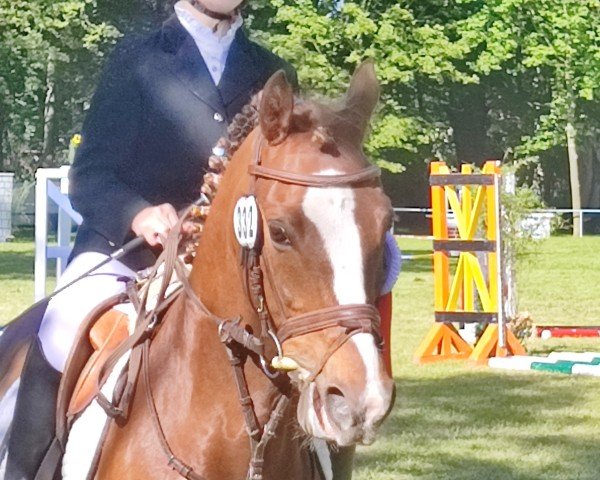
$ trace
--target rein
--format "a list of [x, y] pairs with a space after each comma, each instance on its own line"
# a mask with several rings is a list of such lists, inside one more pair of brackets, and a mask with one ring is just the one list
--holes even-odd
[[[133, 334], [109, 356], [99, 375], [99, 386], [104, 384], [117, 362], [127, 351], [131, 352], [125, 383], [115, 395], [116, 399], [114, 403], [109, 400], [100, 392], [96, 400], [110, 418], [127, 419], [129, 408], [140, 371], [146, 387], [146, 400], [153, 426], [163, 451], [168, 460], [168, 466], [184, 478], [191, 480], [207, 480], [190, 466], [174, 454], [164, 432], [152, 392], [149, 370], [149, 353], [152, 340], [162, 321], [162, 316], [168, 307], [183, 293], [217, 326], [221, 342], [226, 346], [230, 363], [233, 369], [240, 402], [243, 411], [252, 454], [249, 469], [248, 478], [252, 480], [262, 480], [265, 448], [268, 442], [275, 434], [276, 429], [290, 402], [289, 381], [278, 387], [282, 393], [279, 397], [267, 423], [261, 429], [254, 410], [243, 368], [247, 351], [252, 352], [263, 358], [264, 354], [264, 342], [245, 330], [241, 323], [241, 318], [233, 319], [220, 318], [210, 311], [198, 297], [189, 284], [183, 262], [177, 255], [177, 250], [181, 240], [181, 230], [184, 222], [193, 214], [194, 205], [182, 215], [165, 240], [163, 252], [148, 275], [148, 286], [159, 274], [162, 265], [162, 278], [156, 306], [147, 313], [146, 309], [149, 287], [145, 290], [139, 303], [137, 325]], [[166, 295], [171, 277], [175, 274], [181, 282], [181, 287], [168, 298]]]

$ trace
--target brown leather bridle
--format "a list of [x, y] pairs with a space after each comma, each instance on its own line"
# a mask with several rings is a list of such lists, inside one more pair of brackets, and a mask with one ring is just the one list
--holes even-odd
[[[312, 371], [306, 381], [313, 381], [321, 372], [332, 355], [355, 334], [367, 333], [379, 336], [380, 322], [379, 311], [371, 304], [336, 305], [293, 316], [288, 315], [275, 281], [268, 256], [263, 254], [260, 242], [252, 251], [243, 254], [246, 283], [245, 288], [250, 301], [257, 309], [262, 325], [261, 340], [266, 341], [267, 335], [282, 344], [289, 339], [338, 327], [344, 330], [332, 344], [331, 344], [316, 368]], [[251, 178], [249, 189], [251, 195], [255, 194], [257, 181], [261, 179], [299, 186], [318, 188], [347, 187], [358, 185], [380, 177], [381, 173], [380, 169], [372, 164], [354, 172], [330, 175], [316, 174], [303, 174], [262, 166], [262, 151], [265, 140], [260, 132], [255, 142], [253, 160], [247, 169]], [[271, 290], [274, 294], [280, 315], [284, 316], [277, 322], [273, 322], [264, 291], [262, 267], [264, 268]], [[260, 208], [263, 230], [266, 222]]]
[[[260, 320], [261, 332], [258, 338], [241, 327], [240, 322], [222, 322], [219, 331], [222, 341], [230, 348], [232, 344], [243, 345], [246, 350], [257, 352], [266, 375], [273, 380], [279, 373], [269, 371], [269, 362], [265, 361], [265, 347], [268, 341], [275, 342], [278, 354], [282, 354], [281, 344], [290, 339], [339, 327], [342, 331], [328, 347], [318, 364], [304, 381], [311, 382], [319, 375], [332, 355], [354, 335], [360, 333], [369, 333], [380, 338], [380, 312], [371, 304], [336, 305], [293, 316], [288, 315], [273, 275], [268, 256], [263, 254], [261, 240], [252, 248], [242, 247], [242, 261], [244, 289]], [[381, 173], [378, 167], [370, 165], [354, 172], [334, 175], [303, 174], [267, 167], [261, 164], [264, 138], [260, 132], [255, 142], [254, 159], [247, 169], [251, 178], [248, 193], [254, 196], [258, 180], [274, 181], [298, 186], [322, 188], [355, 186], [379, 177]], [[248, 478], [252, 480], [262, 480], [264, 449], [269, 438], [273, 436], [279, 418], [289, 402], [289, 390], [280, 395], [277, 405], [264, 429], [265, 434], [256, 438], [250, 433], [252, 452]], [[233, 350], [229, 348], [228, 353], [236, 374], [236, 381], [248, 432], [260, 431], [254, 411], [248, 401], [249, 394], [240, 364]], [[282, 318], [274, 322], [266, 298], [264, 285], [265, 273]], [[262, 239], [265, 238], [264, 230], [266, 223], [262, 210], [259, 205], [261, 219]]]

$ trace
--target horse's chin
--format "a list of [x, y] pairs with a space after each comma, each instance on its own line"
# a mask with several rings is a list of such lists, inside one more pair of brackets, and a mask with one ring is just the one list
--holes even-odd
[[316, 382], [311, 383], [302, 388], [297, 410], [297, 416], [300, 427], [310, 436], [322, 439], [328, 442], [336, 444], [341, 447], [357, 444], [369, 445], [373, 443], [376, 437], [377, 425], [370, 425], [356, 421], [349, 415], [331, 411], [335, 406], [324, 402]]

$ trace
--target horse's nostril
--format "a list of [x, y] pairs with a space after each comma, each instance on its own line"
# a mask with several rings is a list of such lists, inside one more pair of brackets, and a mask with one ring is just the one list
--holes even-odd
[[343, 399], [344, 395], [340, 389], [334, 386], [331, 386], [327, 388], [326, 395], [331, 395], [341, 397], [342, 397]]
[[343, 393], [340, 389], [334, 386], [329, 386], [326, 391], [325, 400], [328, 412], [332, 420], [341, 428], [348, 428], [352, 426], [354, 422], [350, 405]]

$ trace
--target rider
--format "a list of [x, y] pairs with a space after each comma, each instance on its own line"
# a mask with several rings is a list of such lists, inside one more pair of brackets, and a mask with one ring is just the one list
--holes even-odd
[[241, 0], [180, 0], [175, 4], [174, 13], [158, 31], [144, 38], [126, 39], [117, 46], [102, 76], [83, 127], [83, 139], [71, 171], [71, 199], [75, 208], [83, 217], [70, 262], [57, 287], [65, 285], [105, 259], [114, 251], [136, 236], [144, 237], [146, 244], [117, 261], [113, 260], [94, 273], [66, 289], [51, 300], [44, 315], [37, 339], [30, 350], [23, 370], [8, 448], [6, 480], [33, 479], [54, 437], [56, 394], [66, 359], [80, 323], [100, 301], [124, 290], [123, 277], [134, 277], [136, 271], [153, 264], [162, 239], [177, 221], [177, 211], [197, 198], [211, 150], [219, 138], [226, 135], [227, 125], [275, 71], [283, 68], [295, 86], [295, 72], [286, 62], [248, 39], [242, 29]]

